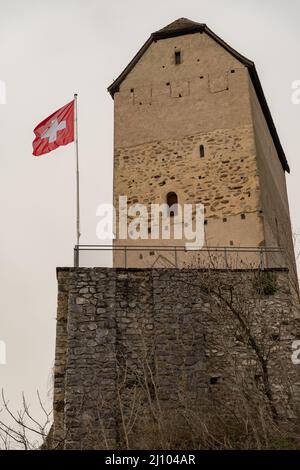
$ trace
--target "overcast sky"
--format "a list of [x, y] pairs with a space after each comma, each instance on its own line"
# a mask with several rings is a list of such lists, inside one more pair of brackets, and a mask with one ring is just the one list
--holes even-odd
[[79, 124], [82, 222], [82, 243], [96, 243], [96, 209], [99, 204], [111, 201], [112, 190], [113, 120], [113, 102], [106, 89], [128, 63], [151, 33], [180, 17], [186, 17], [199, 22], [204, 22], [235, 49], [255, 61], [269, 105], [291, 168], [291, 175], [287, 176], [293, 231], [300, 232], [300, 215], [298, 209], [299, 181], [300, 172], [299, 143], [300, 106], [291, 104], [292, 82], [300, 78], [300, 8], [298, 0], [185, 0], [115, 0], [111, 2], [96, 0], [0, 0], [0, 79], [7, 83], [7, 104], [0, 106], [0, 178], [1, 210], [0, 253], [0, 283], [1, 289], [0, 340], [5, 341], [7, 348], [7, 365], [0, 365], [0, 383], [13, 404], [24, 390], [35, 408], [34, 393], [38, 388], [45, 397], [50, 385], [51, 371], [54, 361], [56, 301], [56, 266], [72, 266], [75, 237], [75, 162], [73, 145], [62, 147], [47, 156], [36, 158], [32, 156], [33, 128], [44, 118], [71, 100], [75, 91], [79, 94]]

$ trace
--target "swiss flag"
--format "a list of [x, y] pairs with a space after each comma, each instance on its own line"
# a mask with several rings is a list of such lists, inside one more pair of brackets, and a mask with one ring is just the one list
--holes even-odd
[[74, 116], [75, 100], [72, 101], [58, 110], [38, 124], [34, 130], [36, 137], [33, 142], [33, 155], [38, 156], [48, 153], [60, 146], [69, 144], [74, 141]]

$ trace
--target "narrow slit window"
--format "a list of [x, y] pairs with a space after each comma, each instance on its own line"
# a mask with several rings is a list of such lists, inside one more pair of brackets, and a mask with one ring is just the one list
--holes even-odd
[[176, 193], [174, 192], [169, 192], [167, 195], [166, 200], [167, 198], [167, 204], [169, 208], [169, 213], [170, 217], [173, 217], [177, 215], [178, 213], [178, 197]]
[[179, 51], [175, 51], [175, 64], [177, 65], [181, 64], [181, 52]]
[[204, 145], [200, 145], [199, 149], [200, 157], [200, 158], [204, 158], [205, 154]]

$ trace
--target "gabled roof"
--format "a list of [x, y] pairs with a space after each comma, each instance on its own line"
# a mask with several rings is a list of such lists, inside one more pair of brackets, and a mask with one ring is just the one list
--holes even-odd
[[203, 23], [198, 23], [185, 18], [179, 18], [165, 27], [153, 33], [119, 76], [107, 89], [113, 98], [115, 92], [119, 91], [119, 87], [122, 82], [134, 67], [145, 52], [154, 41], [165, 39], [182, 35], [193, 34], [198, 32], [207, 34], [244, 65], [248, 68], [250, 76], [268, 126], [283, 169], [289, 173], [290, 169], [283, 149], [267, 102], [257, 73], [254, 62], [248, 59], [239, 53], [225, 42]]

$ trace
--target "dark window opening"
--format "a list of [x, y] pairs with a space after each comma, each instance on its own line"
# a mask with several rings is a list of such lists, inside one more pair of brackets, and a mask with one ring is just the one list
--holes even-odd
[[178, 197], [176, 193], [174, 192], [169, 192], [167, 195], [166, 200], [167, 198], [167, 204], [170, 210], [169, 211], [169, 215], [172, 217], [176, 216], [178, 213], [178, 206], [177, 208], [178, 202]]
[[181, 52], [179, 51], [175, 51], [175, 64], [177, 65], [181, 64]]
[[227, 222], [227, 218], [223, 218], [223, 222]]
[[218, 384], [221, 378], [220, 376], [214, 376], [210, 377], [210, 383], [211, 385], [215, 385]]
[[131, 88], [130, 92], [131, 91], [132, 94], [134, 92], [134, 88]]
[[204, 225], [207, 225], [208, 224], [208, 220], [204, 220]]
[[200, 154], [200, 158], [204, 158], [205, 154], [204, 147], [204, 145], [200, 145], [199, 150]]
[[235, 70], [233, 69], [232, 68], [231, 73], [235, 73]]
[[246, 215], [245, 214], [241, 214], [241, 219], [245, 219], [246, 217]]

